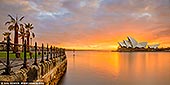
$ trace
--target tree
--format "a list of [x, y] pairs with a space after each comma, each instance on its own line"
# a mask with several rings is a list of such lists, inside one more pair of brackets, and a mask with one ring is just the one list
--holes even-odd
[[23, 16], [19, 19], [18, 19], [17, 15], [15, 19], [13, 16], [9, 15], [7, 16], [10, 17], [10, 21], [8, 21], [4, 24], [6, 25], [9, 25], [8, 30], [12, 31], [13, 30], [15, 34], [14, 35], [14, 49], [13, 51], [15, 54], [18, 50], [18, 45], [17, 47], [18, 41], [18, 32], [19, 28], [18, 24], [23, 20], [24, 16]]
[[[7, 42], [8, 38], [8, 35], [11, 42], [10, 35], [12, 33], [9, 32], [4, 32], [3, 34], [4, 38], [3, 42]], [[6, 49], [6, 45], [3, 44], [2, 46], [4, 51]], [[12, 47], [11, 46], [11, 48], [12, 48]]]
[[31, 23], [27, 23], [27, 25], [25, 22], [26, 33], [27, 43], [27, 50], [29, 53], [29, 44], [30, 34], [32, 34], [33, 39], [35, 36], [36, 35], [32, 32], [29, 32], [34, 28], [33, 25]]
[[[23, 24], [20, 24], [19, 37], [21, 37], [22, 43], [23, 46], [24, 43], [24, 39], [26, 34], [25, 32], [25, 29]], [[22, 52], [24, 49], [24, 47], [22, 46]]]
[[3, 34], [4, 38], [4, 42], [7, 41], [7, 37], [10, 36], [11, 33], [9, 32], [4, 32]]

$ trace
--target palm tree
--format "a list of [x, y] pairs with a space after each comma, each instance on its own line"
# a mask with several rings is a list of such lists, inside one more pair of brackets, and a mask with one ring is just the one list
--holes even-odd
[[24, 17], [23, 15], [19, 20], [17, 16], [15, 17], [17, 18], [15, 18], [10, 15], [7, 16], [10, 17], [10, 21], [8, 21], [4, 24], [7, 25], [9, 25], [8, 30], [12, 31], [13, 29], [15, 34], [14, 35], [14, 45], [15, 43], [13, 52], [16, 53], [18, 50], [18, 46], [15, 44], [18, 44], [18, 32], [19, 28], [18, 24], [21, 22]]
[[[11, 33], [9, 32], [5, 32], [3, 33], [4, 39], [3, 43], [4, 42], [7, 42], [8, 38], [8, 35], [9, 37]], [[4, 51], [6, 48], [6, 46], [4, 45], [2, 45]], [[10, 37], [9, 38], [11, 41]]]
[[[21, 37], [22, 43], [22, 45], [23, 45], [24, 44], [24, 40], [26, 33], [25, 34], [25, 29], [23, 24], [20, 24], [19, 37]], [[24, 47], [22, 46], [22, 51], [23, 51]]]
[[35, 34], [33, 32], [29, 32], [34, 28], [33, 25], [31, 23], [27, 23], [27, 25], [25, 22], [26, 33], [27, 43], [27, 50], [29, 53], [29, 45], [30, 33], [31, 33], [33, 38], [35, 37]]
[[[7, 37], [10, 36], [11, 33], [9, 32], [5, 32], [3, 33], [4, 37], [4, 41], [7, 41]], [[10, 40], [11, 40], [11, 39], [10, 38]]]

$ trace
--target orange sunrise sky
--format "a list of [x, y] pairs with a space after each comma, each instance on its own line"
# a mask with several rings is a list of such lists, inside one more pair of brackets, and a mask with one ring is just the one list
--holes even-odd
[[[118, 41], [122, 41], [124, 39], [128, 36], [135, 38], [138, 42], [146, 41], [150, 44], [160, 43], [160, 47], [170, 47], [170, 0], [0, 0], [0, 41], [2, 41], [3, 37], [2, 33], [8, 31], [4, 23], [9, 20], [8, 14], [15, 16], [25, 16], [22, 23], [27, 22], [31, 23], [35, 26], [33, 31], [36, 35], [36, 38], [32, 40], [40, 45], [42, 43], [48, 43], [48, 44], [71, 49], [96, 49], [113, 50], [118, 47]], [[13, 37], [13, 31], [11, 37]]]

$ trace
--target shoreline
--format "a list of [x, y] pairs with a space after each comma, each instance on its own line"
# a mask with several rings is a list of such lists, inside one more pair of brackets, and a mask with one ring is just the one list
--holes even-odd
[[[94, 51], [99, 52], [170, 52], [170, 51], [121, 51], [109, 50], [74, 50], [75, 51], [92, 51], [96, 52]], [[71, 51], [73, 52], [73, 50], [65, 50], [68, 51], [72, 52]]]

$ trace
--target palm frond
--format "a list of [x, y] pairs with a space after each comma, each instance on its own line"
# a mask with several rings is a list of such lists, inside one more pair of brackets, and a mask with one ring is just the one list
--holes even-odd
[[22, 35], [20, 34], [18, 34], [18, 37], [22, 37]]
[[35, 35], [32, 31], [32, 37], [35, 38]]
[[24, 34], [24, 29], [20, 28], [19, 32], [22, 34], [23, 32]]
[[26, 35], [23, 33], [18, 34], [19, 36], [17, 37], [22, 37]]
[[23, 21], [21, 20], [24, 19], [24, 16], [22, 16], [19, 20], [19, 21]]
[[25, 32], [23, 25], [24, 24], [20, 24], [20, 30], [18, 31], [22, 32]]
[[25, 28], [28, 29], [33, 29], [33, 24], [29, 23], [26, 24], [25, 22], [24, 25], [25, 23]]
[[30, 29], [30, 25], [32, 24], [28, 23], [27, 25]]
[[28, 24], [24, 23], [25, 24], [25, 28], [28, 29], [29, 28]]
[[9, 13], [8, 15], [11, 19], [11, 21], [15, 21], [15, 20]]
[[30, 29], [33, 29], [35, 27], [30, 27]]
[[15, 26], [11, 25], [8, 27], [8, 31], [9, 29], [10, 31], [14, 29], [14, 27]]
[[24, 23], [25, 26], [28, 24]]
[[30, 27], [32, 27], [34, 25], [30, 23]]
[[26, 35], [30, 35], [30, 33], [27, 29], [26, 34]]
[[4, 40], [5, 41], [8, 39], [5, 37]]
[[12, 22], [8, 21], [4, 24], [6, 25], [11, 23]]
[[8, 36], [12, 33], [8, 32], [4, 32], [3, 34], [4, 36]]

